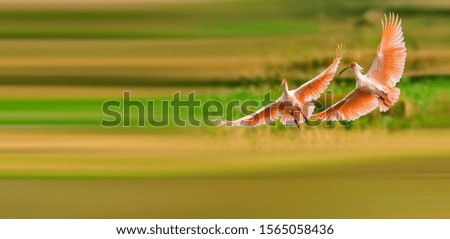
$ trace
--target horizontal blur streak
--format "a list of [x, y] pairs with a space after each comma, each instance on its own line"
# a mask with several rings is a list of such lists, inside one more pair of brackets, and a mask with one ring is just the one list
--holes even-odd
[[240, 128], [223, 133], [220, 137], [195, 134], [178, 135], [112, 134], [108, 132], [83, 132], [14, 131], [0, 132], [0, 157], [9, 159], [0, 161], [2, 171], [0, 209], [0, 217], [17, 218], [223, 218], [273, 217], [294, 218], [304, 217], [321, 218], [446, 218], [450, 216], [448, 183], [450, 179], [448, 175], [449, 163], [449, 131], [405, 131], [392, 134], [377, 132], [352, 132], [315, 130], [267, 136], [263, 131], [250, 133], [255, 139], [251, 142], [241, 136], [248, 134]]
[[[40, 78], [33, 79], [34, 75], [42, 76], [61, 75], [94, 75], [106, 77], [119, 76], [152, 77], [151, 81], [158, 82], [158, 78], [192, 81], [223, 80], [246, 78], [269, 78], [280, 77], [308, 79], [316, 74], [331, 61], [336, 44], [343, 43], [349, 48], [343, 64], [356, 60], [367, 69], [373, 60], [380, 37], [380, 19], [384, 11], [395, 10], [402, 18], [408, 52], [405, 76], [430, 75], [450, 75], [450, 61], [449, 32], [445, 30], [450, 23], [445, 13], [450, 11], [445, 1], [422, 1], [393, 3], [376, 1], [353, 1], [342, 4], [321, 0], [312, 2], [270, 1], [172, 1], [168, 3], [148, 1], [134, 1], [130, 3], [116, 1], [110, 4], [100, 1], [91, 4], [75, 1], [60, 3], [50, 1], [23, 2], [14, 7], [11, 2], [0, 4], [0, 21], [4, 22], [0, 31], [2, 57], [0, 61], [0, 78], [25, 74], [29, 79], [25, 83], [40, 84]], [[37, 9], [23, 7], [28, 4], [35, 5], [40, 5]], [[66, 4], [77, 4], [75, 8], [65, 8]], [[104, 9], [94, 7], [107, 5]]]
[[[59, 132], [50, 133], [37, 129], [6, 131], [0, 134], [0, 157], [10, 159], [0, 162], [3, 178], [17, 177], [22, 178], [115, 178], [119, 177], [132, 178], [169, 178], [276, 177], [298, 177], [315, 174], [337, 174], [345, 178], [348, 172], [354, 175], [380, 177], [379, 173], [397, 177], [415, 177], [444, 175], [450, 167], [450, 162], [444, 158], [450, 153], [447, 143], [450, 139], [448, 130], [442, 131], [409, 131], [391, 134], [376, 132], [364, 132], [326, 131], [322, 129], [312, 129], [299, 134], [293, 131], [278, 136], [265, 132], [255, 132], [260, 139], [250, 143], [244, 138], [233, 136], [245, 133], [244, 129], [224, 129], [222, 137], [214, 137], [193, 132], [189, 134], [169, 135], [123, 134], [119, 132], [115, 134], [99, 131], [93, 133]], [[293, 144], [294, 141], [303, 142], [302, 144]], [[352, 147], [355, 142], [359, 142], [356, 147]]]

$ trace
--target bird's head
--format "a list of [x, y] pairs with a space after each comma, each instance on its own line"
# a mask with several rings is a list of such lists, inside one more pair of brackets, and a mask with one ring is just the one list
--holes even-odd
[[356, 70], [362, 71], [363, 69], [363, 68], [359, 66], [356, 62], [351, 62], [351, 64], [343, 69], [339, 74], [339, 76], [346, 70], [349, 68], [351, 68], [355, 70], [358, 69]]
[[283, 79], [279, 88], [279, 91], [281, 91], [282, 86], [286, 85], [287, 84], [287, 80], [285, 79]]

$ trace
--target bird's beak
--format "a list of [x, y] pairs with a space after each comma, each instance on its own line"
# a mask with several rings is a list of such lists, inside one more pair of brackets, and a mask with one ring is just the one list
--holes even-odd
[[344, 68], [339, 74], [339, 76], [346, 70], [351, 66], [348, 66]]

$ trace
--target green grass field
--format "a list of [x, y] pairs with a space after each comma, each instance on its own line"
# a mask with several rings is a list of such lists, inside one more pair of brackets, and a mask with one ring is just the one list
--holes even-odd
[[[24, 4], [8, 1], [0, 3], [0, 170], [0, 218], [450, 218], [450, 182], [450, 59], [449, 4], [443, 1], [342, 1], [176, 1], [170, 4], [160, 2], [58, 3], [42, 0]], [[343, 42], [348, 50], [339, 69], [355, 60], [368, 70], [380, 39], [380, 16], [390, 11], [398, 12], [402, 18], [408, 55], [404, 75], [398, 86], [402, 92], [399, 102], [388, 113], [372, 112], [346, 127], [337, 125], [295, 128], [276, 125], [253, 128], [197, 127], [179, 127], [174, 124], [172, 109], [165, 115], [159, 106], [180, 90], [182, 100], [192, 91], [201, 102], [213, 99], [223, 104], [236, 100], [263, 100], [264, 93], [272, 91], [272, 101], [278, 97], [278, 85], [286, 77], [292, 89], [315, 76], [331, 63], [336, 45]], [[170, 120], [168, 127], [137, 127], [137, 109], [132, 110], [131, 127], [101, 127], [101, 121], [108, 118], [102, 111], [102, 103], [111, 99], [122, 100], [123, 91], [129, 91], [133, 100], [154, 100], [156, 118], [167, 116]], [[346, 72], [329, 85], [334, 97], [322, 96], [318, 102], [337, 101], [351, 91], [355, 83], [351, 73]], [[243, 113], [236, 111], [216, 118], [239, 118]], [[201, 120], [205, 113], [200, 107], [192, 115]], [[181, 110], [183, 120], [189, 117], [186, 110]]]
[[[110, 121], [114, 119], [102, 112], [102, 104], [110, 99], [122, 102], [121, 107], [111, 107], [114, 111], [122, 113], [124, 109], [123, 102], [123, 91], [130, 92], [130, 100], [142, 102], [145, 107], [143, 112], [146, 127], [138, 129], [149, 133], [156, 131], [173, 131], [179, 128], [174, 122], [174, 107], [168, 106], [168, 114], [164, 117], [162, 101], [173, 100], [173, 95], [178, 91], [166, 92], [177, 88], [141, 88], [136, 92], [127, 88], [116, 87], [112, 90], [106, 91], [103, 96], [95, 95], [86, 95], [82, 92], [87, 87], [71, 88], [72, 97], [51, 96], [52, 93], [57, 93], [59, 88], [53, 87], [44, 89], [49, 92], [49, 96], [42, 95], [38, 98], [32, 96], [28, 97], [20, 96], [5, 96], [0, 99], [0, 125], [4, 128], [12, 127], [35, 128], [45, 127], [72, 128], [102, 128], [101, 124], [103, 120]], [[446, 128], [450, 127], [449, 117], [450, 91], [449, 79], [445, 77], [422, 78], [416, 79], [403, 79], [399, 84], [402, 94], [399, 102], [388, 113], [373, 112], [360, 120], [350, 123], [351, 128], [386, 129], [431, 128]], [[269, 102], [263, 95], [271, 90], [271, 100], [275, 100], [280, 94], [274, 85], [280, 82], [271, 82], [252, 89], [243, 86], [229, 87], [207, 87], [197, 86], [197, 92], [195, 86], [180, 88], [180, 100], [187, 100], [189, 93], [194, 92], [196, 100], [201, 102], [192, 113], [196, 121], [202, 121], [202, 127], [205, 113], [203, 107], [205, 101], [214, 100], [220, 103], [225, 110], [227, 103], [237, 99], [241, 102], [252, 100], [256, 100], [260, 108]], [[327, 90], [333, 91], [328, 94], [328, 101], [330, 105], [350, 92], [355, 84], [354, 79], [336, 79]], [[222, 116], [208, 117], [211, 121], [218, 118], [225, 119], [235, 119], [243, 116], [243, 112], [236, 106], [232, 112], [223, 112]], [[159, 121], [166, 117], [169, 124], [158, 129], [152, 128], [147, 119], [151, 117]], [[135, 105], [131, 110], [130, 119], [133, 130], [137, 130], [139, 112]], [[187, 122], [188, 129], [194, 126], [188, 123], [189, 116], [187, 108], [183, 107], [180, 112], [180, 118]], [[319, 111], [323, 109], [320, 103], [326, 104], [325, 93], [317, 105]], [[298, 81], [289, 82], [294, 88], [304, 82]], [[147, 100], [154, 101], [152, 112], [148, 107]], [[257, 107], [248, 107], [249, 112], [259, 109]], [[123, 130], [123, 119], [118, 129], [111, 130]], [[92, 92], [103, 91], [100, 86]], [[77, 91], [81, 92], [79, 96], [73, 93]], [[216, 129], [204, 129], [208, 131], [216, 131]], [[283, 126], [275, 129], [283, 129]]]

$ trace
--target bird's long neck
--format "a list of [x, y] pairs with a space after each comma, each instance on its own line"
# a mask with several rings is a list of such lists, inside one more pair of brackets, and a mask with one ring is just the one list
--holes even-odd
[[364, 77], [363, 76], [360, 68], [359, 67], [355, 67], [354, 70], [355, 77], [357, 81], [361, 81]]
[[283, 86], [283, 94], [287, 96], [288, 94], [289, 89], [288, 91], [288, 85], [286, 82]]

